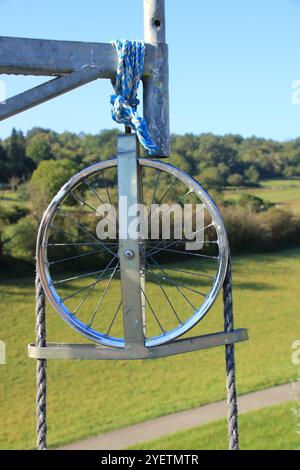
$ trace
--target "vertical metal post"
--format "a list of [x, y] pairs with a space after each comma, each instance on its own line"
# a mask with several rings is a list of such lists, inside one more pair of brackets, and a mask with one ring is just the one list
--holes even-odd
[[157, 156], [166, 157], [170, 155], [170, 137], [169, 114], [169, 77], [168, 54], [168, 47], [166, 43], [166, 31], [165, 0], [144, 0], [144, 41], [153, 47], [152, 67], [151, 74], [147, 75], [143, 78], [144, 90], [144, 116], [148, 123], [149, 130], [152, 138], [158, 147]]
[[166, 35], [165, 12], [165, 0], [144, 0], [144, 27], [145, 41], [154, 44], [166, 43]]
[[139, 242], [138, 236], [133, 236], [138, 234], [138, 224], [136, 216], [136, 206], [139, 202], [137, 159], [137, 139], [135, 134], [126, 134], [118, 136], [118, 180], [119, 202], [119, 254], [121, 274], [123, 309], [124, 335], [127, 349], [132, 345], [144, 347], [145, 339], [143, 329], [143, 314], [141, 292], [140, 263]]
[[[143, 331], [145, 337], [146, 335], [146, 287], [145, 272], [146, 262], [145, 253], [144, 249], [140, 251], [140, 275], [141, 297], [142, 312], [143, 324]], [[143, 185], [143, 167], [139, 163], [137, 167], [138, 185], [138, 200], [140, 204], [144, 204]], [[145, 218], [145, 214], [143, 212], [142, 217]], [[141, 241], [141, 236], [140, 239]]]

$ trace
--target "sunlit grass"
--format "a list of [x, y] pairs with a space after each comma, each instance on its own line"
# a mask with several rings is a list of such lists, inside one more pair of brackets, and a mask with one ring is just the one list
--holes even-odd
[[228, 189], [224, 191], [224, 195], [225, 199], [238, 200], [241, 194], [250, 194], [261, 198], [268, 202], [272, 203], [283, 209], [287, 209], [298, 215], [300, 214], [300, 180], [294, 179], [276, 179], [274, 180], [262, 180], [260, 183], [260, 187], [256, 188], [239, 188], [235, 190]]
[[[48, 407], [49, 445], [53, 447], [82, 438], [125, 426], [158, 416], [222, 399], [226, 397], [223, 347], [180, 356], [161, 359], [155, 361], [117, 362], [48, 361]], [[237, 377], [239, 394], [286, 382], [296, 377], [297, 369], [291, 362], [292, 342], [297, 339], [300, 326], [299, 303], [300, 250], [289, 250], [270, 255], [243, 256], [234, 259], [234, 299], [236, 327], [249, 327], [250, 341], [237, 346]], [[27, 358], [26, 345], [34, 340], [34, 288], [32, 279], [15, 279], [1, 282], [0, 339], [7, 343], [7, 366], [0, 366], [0, 419], [1, 423], [0, 448], [33, 448], [35, 444], [35, 361]], [[49, 341], [84, 342], [83, 338], [66, 325], [52, 309], [48, 307], [47, 332]], [[222, 330], [222, 304], [220, 299], [202, 322], [192, 331], [193, 335]], [[181, 263], [182, 270], [186, 264]]]
[[[239, 423], [240, 446], [241, 450], [299, 450], [300, 446], [300, 437], [297, 432], [298, 428], [297, 422], [293, 410], [296, 405], [292, 402], [273, 407], [267, 407], [261, 410], [254, 411], [240, 416]], [[163, 438], [132, 447], [132, 449], [161, 450], [228, 450], [227, 420], [221, 420], [182, 432], [167, 436]]]

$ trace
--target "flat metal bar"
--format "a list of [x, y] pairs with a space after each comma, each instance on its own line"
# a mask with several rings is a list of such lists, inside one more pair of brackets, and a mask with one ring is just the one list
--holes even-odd
[[101, 71], [96, 67], [92, 68], [88, 67], [80, 71], [75, 72], [53, 79], [17, 95], [6, 100], [5, 104], [0, 104], [0, 121], [29, 109], [81, 86], [95, 80], [101, 76]]
[[[145, 251], [141, 249], [139, 254], [140, 258], [140, 275], [141, 297], [142, 312], [143, 324], [143, 331], [145, 337], [146, 335], [146, 300], [145, 293], [146, 289], [145, 268]], [[143, 167], [138, 164], [137, 167], [137, 171], [138, 193], [138, 199], [139, 203], [144, 203], [143, 186]], [[141, 239], [138, 242], [143, 243]], [[139, 145], [138, 148], [139, 150]]]
[[73, 41], [64, 41], [37, 39], [20, 38], [10, 37], [0, 37], [0, 73], [11, 74], [34, 75], [42, 75], [46, 76], [59, 75], [81, 70], [85, 66], [97, 66], [101, 72], [101, 78], [113, 78], [117, 67], [117, 56], [111, 44], [107, 43], [96, 43]]
[[[138, 223], [135, 215], [129, 215], [129, 210], [133, 208], [139, 203], [138, 179], [137, 164], [137, 139], [135, 134], [125, 134], [118, 136], [118, 186], [119, 208], [119, 255], [121, 271], [121, 284], [122, 288], [124, 333], [126, 347], [144, 346], [145, 340], [143, 329], [143, 314], [141, 292], [140, 264], [139, 241], [137, 236], [134, 240], [134, 234], [137, 234]], [[126, 253], [132, 253], [132, 257], [126, 257]]]
[[171, 343], [151, 348], [144, 348], [140, 350], [120, 349], [103, 347], [92, 344], [47, 343], [46, 347], [41, 347], [31, 344], [28, 347], [28, 356], [33, 359], [68, 359], [91, 360], [131, 360], [154, 359], [162, 357], [187, 353], [194, 351], [201, 350], [247, 341], [248, 339], [248, 334], [246, 329], [238, 329], [228, 333], [222, 332], [190, 338], [175, 341]]
[[[117, 55], [115, 50], [110, 43], [96, 43], [73, 41], [68, 41], [7, 37], [0, 37], [0, 74], [28, 75], [45, 76], [59, 76], [81, 70], [86, 67], [97, 67], [99, 70], [100, 78], [111, 79], [115, 77], [117, 66]], [[157, 60], [156, 56], [157, 52], [155, 47], [150, 44], [146, 44], [144, 71], [144, 76], [149, 76], [152, 72], [152, 63]]]
[[143, 80], [144, 88], [144, 116], [148, 124], [149, 131], [152, 138], [158, 147], [156, 156], [163, 157], [168, 157], [170, 154], [170, 135], [169, 112], [169, 76], [168, 53], [168, 47], [166, 43], [166, 31], [165, 0], [144, 0], [144, 39], [147, 46], [151, 45], [154, 50], [151, 60], [151, 65], [152, 69], [150, 74], [145, 73]]

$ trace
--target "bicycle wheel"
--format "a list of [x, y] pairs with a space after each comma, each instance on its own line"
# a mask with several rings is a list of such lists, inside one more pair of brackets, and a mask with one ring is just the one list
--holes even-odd
[[[143, 261], [140, 271], [144, 313], [145, 347], [157, 346], [171, 341], [187, 332], [203, 318], [214, 303], [222, 286], [227, 268], [228, 248], [225, 228], [219, 212], [213, 201], [197, 181], [173, 166], [160, 161], [139, 158], [138, 164], [144, 204], [148, 210], [148, 235], [139, 241], [140, 251]], [[96, 164], [74, 176], [56, 195], [43, 216], [38, 235], [37, 246], [37, 264], [44, 290], [51, 304], [59, 315], [74, 329], [91, 340], [106, 346], [125, 348], [122, 314], [122, 301], [119, 252], [118, 215], [117, 158]], [[155, 205], [160, 207], [164, 204], [190, 207], [190, 227], [194, 226], [198, 208], [202, 208], [202, 226], [193, 232], [195, 236], [201, 234], [201, 239], [196, 246], [191, 245], [190, 233], [175, 238], [175, 215], [170, 215], [171, 236], [166, 241], [160, 229], [154, 240], [149, 234], [153, 224], [150, 209]], [[103, 212], [99, 211], [99, 206], [107, 208], [106, 216], [111, 228], [115, 227], [115, 232], [104, 240], [97, 235], [98, 223], [104, 220]], [[116, 209], [114, 216], [110, 209], [113, 205]]]

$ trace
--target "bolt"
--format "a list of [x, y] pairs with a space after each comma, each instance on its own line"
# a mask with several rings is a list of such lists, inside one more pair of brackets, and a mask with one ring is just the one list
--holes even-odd
[[124, 256], [129, 260], [133, 259], [134, 255], [134, 252], [132, 250], [126, 249], [124, 252]]

